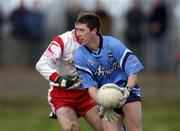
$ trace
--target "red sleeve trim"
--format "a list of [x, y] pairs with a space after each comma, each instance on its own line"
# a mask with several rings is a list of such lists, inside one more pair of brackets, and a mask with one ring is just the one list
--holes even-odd
[[60, 75], [56, 72], [55, 72], [51, 74], [49, 78], [49, 80], [55, 82], [59, 76]]
[[56, 36], [53, 41], [56, 41], [60, 46], [62, 50], [63, 53], [64, 50], [64, 43], [62, 39], [58, 36]]

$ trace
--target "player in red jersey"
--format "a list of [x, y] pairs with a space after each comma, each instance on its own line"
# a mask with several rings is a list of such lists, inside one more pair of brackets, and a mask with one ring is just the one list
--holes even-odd
[[51, 112], [50, 116], [56, 116], [63, 130], [68, 131], [80, 131], [80, 126], [78, 122], [78, 117], [82, 117], [97, 131], [102, 131], [103, 129], [101, 119], [95, 101], [89, 96], [88, 91], [83, 89], [78, 77], [76, 70], [74, 66], [71, 62], [74, 50], [75, 51], [79, 45], [79, 44], [76, 38], [75, 32], [74, 30], [68, 31], [63, 34], [55, 37], [43, 54], [37, 63], [36, 66], [37, 71], [46, 79], [50, 82], [50, 87], [48, 95], [48, 100], [52, 108], [52, 112]]

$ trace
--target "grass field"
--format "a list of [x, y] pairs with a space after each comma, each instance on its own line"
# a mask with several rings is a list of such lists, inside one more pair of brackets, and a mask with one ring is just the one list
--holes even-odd
[[[59, 131], [60, 129], [58, 124], [56, 120], [49, 119], [48, 114], [50, 110], [46, 97], [48, 88], [48, 82], [45, 80], [36, 72], [32, 70], [18, 70], [2, 71], [1, 69], [0, 74], [0, 131]], [[144, 131], [180, 131], [179, 121], [180, 123], [180, 103], [179, 105], [180, 97], [180, 81], [171, 74], [164, 74], [142, 73], [139, 82], [142, 88], [143, 106], [143, 127]], [[82, 118], [80, 120], [82, 131], [92, 131], [92, 129]]]

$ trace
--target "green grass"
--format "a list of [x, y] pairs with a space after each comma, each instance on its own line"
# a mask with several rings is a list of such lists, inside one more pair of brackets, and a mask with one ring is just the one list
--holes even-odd
[[167, 107], [164, 105], [158, 105], [157, 107], [146, 109], [145, 107], [143, 114], [143, 127], [145, 131], [178, 131], [180, 128], [179, 124], [180, 120], [180, 115], [179, 111], [180, 107], [177, 108], [176, 106]]
[[[57, 122], [58, 121], [54, 119], [50, 119], [48, 116], [50, 109], [46, 101], [46, 99], [39, 99], [39, 98], [38, 94], [36, 97], [33, 93], [31, 96], [31, 94], [24, 96], [20, 96], [22, 95], [18, 93], [17, 97], [15, 94], [12, 96], [8, 98], [8, 97], [4, 100], [1, 99], [0, 117], [0, 130], [5, 131], [42, 131], [59, 130], [60, 128]], [[91, 131], [92, 129], [82, 118], [80, 121], [83, 129], [81, 130], [87, 131]], [[16, 99], [11, 99], [14, 98]]]
[[[16, 76], [8, 77], [9, 81], [4, 83], [6, 76], [7, 72], [0, 72], [0, 108], [0, 131], [59, 131], [60, 129], [57, 120], [49, 119], [48, 114], [50, 110], [46, 97], [47, 95], [48, 83], [41, 77], [37, 73], [33, 72], [20, 72], [16, 73]], [[180, 123], [180, 103], [179, 105], [180, 97], [180, 84], [179, 80], [172, 75], [168, 75], [146, 74], [145, 73], [140, 76], [140, 80], [139, 82], [142, 88], [143, 106], [143, 127], [144, 131], [176, 131], [180, 130], [179, 121]], [[92, 128], [82, 119], [80, 120], [82, 131], [92, 131]]]

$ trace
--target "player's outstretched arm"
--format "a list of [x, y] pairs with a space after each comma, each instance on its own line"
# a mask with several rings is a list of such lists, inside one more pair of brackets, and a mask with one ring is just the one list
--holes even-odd
[[134, 87], [137, 83], [138, 79], [138, 77], [137, 73], [133, 74], [130, 74], [128, 77], [127, 85], [126, 86], [130, 89]]

